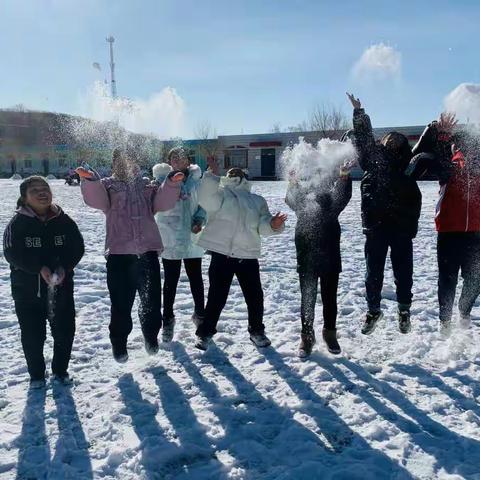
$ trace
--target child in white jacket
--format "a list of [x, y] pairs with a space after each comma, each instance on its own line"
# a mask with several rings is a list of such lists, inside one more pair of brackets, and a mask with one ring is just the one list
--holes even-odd
[[250, 339], [258, 346], [263, 347], [270, 345], [270, 341], [263, 332], [265, 328], [263, 323], [264, 303], [258, 260], [261, 250], [261, 235], [268, 236], [283, 231], [286, 215], [278, 213], [274, 217], [270, 214], [265, 198], [250, 192], [252, 186], [246, 179], [242, 170], [238, 168], [231, 168], [224, 177], [219, 177], [210, 172], [205, 172], [199, 191], [199, 203], [206, 211], [208, 215], [207, 223], [199, 237], [198, 244], [212, 253], [212, 257], [209, 269], [209, 280], [210, 284], [204, 318], [199, 321], [196, 332], [197, 338], [195, 346], [203, 350], [207, 349], [211, 339], [216, 332], [216, 327], [221, 313], [226, 303], [233, 276], [236, 275], [247, 304]]

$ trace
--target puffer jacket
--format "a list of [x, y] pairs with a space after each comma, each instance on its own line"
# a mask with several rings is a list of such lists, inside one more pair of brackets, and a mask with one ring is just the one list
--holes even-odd
[[[421, 179], [423, 175], [435, 174], [439, 180], [440, 186], [439, 199], [436, 207], [435, 222], [437, 231], [441, 233], [452, 232], [480, 232], [480, 146], [477, 135], [472, 135], [467, 131], [459, 132], [452, 137], [438, 130], [437, 122], [432, 122], [426, 128], [414, 150], [417, 154], [412, 161], [412, 177]], [[450, 147], [453, 142], [460, 149], [452, 156]]]
[[246, 179], [221, 177], [205, 172], [199, 190], [199, 203], [206, 211], [208, 215], [207, 223], [200, 236], [197, 244], [208, 250], [234, 258], [249, 259], [259, 258], [261, 251], [261, 235], [268, 236], [282, 232], [284, 227], [278, 230], [273, 230], [270, 224], [272, 217], [264, 198], [251, 192], [251, 185]]
[[101, 179], [87, 180], [83, 179], [81, 183], [81, 189], [85, 203], [90, 207], [102, 210], [106, 216], [106, 229], [105, 254], [134, 254], [138, 255], [151, 251], [163, 252], [162, 240], [154, 218], [156, 212], [172, 209], [175, 205], [180, 193], [180, 186], [169, 179], [159, 186], [151, 185], [149, 179], [138, 176], [130, 182], [121, 181], [111, 177]]
[[340, 244], [341, 230], [338, 217], [345, 208], [352, 197], [352, 181], [349, 175], [339, 177], [331, 175], [309, 181], [293, 182], [289, 184], [285, 200], [286, 204], [296, 213], [297, 219], [295, 231], [295, 239], [297, 258], [297, 272], [313, 271], [320, 275], [340, 272], [342, 268], [341, 263]]
[[52, 272], [59, 267], [63, 267], [65, 271], [65, 279], [62, 286], [68, 290], [73, 284], [73, 270], [84, 254], [84, 244], [82, 236], [75, 222], [56, 205], [52, 205], [48, 218], [44, 220], [37, 216], [30, 207], [20, 207], [4, 231], [3, 245], [5, 258], [10, 265], [11, 275], [12, 295], [15, 301], [21, 301], [28, 302], [46, 295], [47, 286], [39, 272], [43, 266], [47, 266]]
[[361, 109], [354, 109], [353, 121], [354, 131], [354, 143], [359, 154], [358, 161], [364, 172], [361, 182], [361, 204], [363, 232], [367, 234], [380, 230], [393, 232], [397, 231], [413, 238], [417, 235], [418, 223], [421, 210], [421, 193], [414, 179], [406, 175], [405, 172], [412, 156], [403, 157], [394, 155], [382, 145], [375, 142], [369, 116]]
[[[185, 178], [181, 185], [181, 189], [180, 196], [175, 205], [171, 210], [156, 213], [155, 218], [160, 231], [164, 247], [162, 254], [162, 258], [173, 260], [193, 258], [199, 258], [203, 256], [204, 250], [196, 244], [199, 234], [194, 234], [191, 230], [194, 225], [204, 226], [206, 219], [206, 211], [198, 205], [198, 190], [202, 175], [201, 170], [197, 165], [191, 164], [185, 173]], [[153, 167], [153, 176], [157, 182], [163, 183], [167, 177], [172, 171], [172, 167], [166, 163], [158, 164]]]

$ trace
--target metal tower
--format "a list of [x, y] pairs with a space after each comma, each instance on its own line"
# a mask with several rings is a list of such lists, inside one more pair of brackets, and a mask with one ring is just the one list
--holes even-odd
[[111, 92], [112, 98], [116, 98], [117, 97], [117, 93], [115, 77], [115, 73], [114, 71], [115, 67], [113, 51], [113, 44], [115, 40], [113, 36], [109, 36], [106, 40], [110, 45], [110, 58], [111, 80]]

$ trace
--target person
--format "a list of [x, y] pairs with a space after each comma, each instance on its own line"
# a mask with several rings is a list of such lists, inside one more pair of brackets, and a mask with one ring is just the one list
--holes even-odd
[[248, 312], [248, 328], [251, 341], [259, 347], [266, 347], [271, 343], [264, 331], [263, 317], [264, 311], [264, 299], [260, 276], [258, 259], [261, 251], [261, 235], [272, 235], [283, 231], [286, 215], [278, 213], [272, 217], [264, 198], [251, 192], [251, 184], [245, 179], [243, 171], [239, 168], [230, 168], [224, 177], [217, 176], [218, 166], [214, 161], [210, 163], [209, 171], [205, 172], [199, 190], [199, 203], [207, 212], [207, 223], [201, 233], [197, 244], [211, 252], [211, 262], [209, 268], [209, 287], [205, 315], [199, 322], [196, 331], [196, 347], [206, 351], [215, 332], [218, 320], [225, 305], [234, 275], [238, 280], [246, 301]]
[[64, 383], [69, 383], [68, 370], [75, 330], [75, 311], [73, 294], [74, 284], [73, 280], [74, 269], [84, 254], [84, 242], [76, 224], [58, 205], [54, 204], [50, 187], [46, 180], [40, 176], [30, 176], [20, 184], [20, 193], [15, 214], [4, 232], [3, 245], [5, 258], [10, 265], [11, 288], [21, 332], [21, 341], [32, 386], [41, 386], [45, 384], [46, 369], [43, 351], [46, 338], [46, 325], [48, 317], [53, 338], [53, 356], [51, 367], [54, 378]]
[[299, 357], [304, 358], [309, 356], [316, 341], [314, 329], [315, 308], [319, 278], [322, 298], [324, 324], [322, 336], [330, 353], [339, 354], [341, 349], [337, 339], [336, 323], [337, 315], [337, 293], [341, 262], [340, 245], [341, 229], [337, 218], [350, 201], [352, 194], [352, 183], [348, 166], [341, 166], [339, 173], [318, 170], [313, 178], [298, 178], [297, 172], [291, 172], [285, 200], [287, 205], [296, 213], [297, 219], [295, 231], [295, 242], [297, 258], [297, 271], [299, 275], [301, 298], [301, 340], [299, 348]]
[[202, 275], [202, 258], [205, 251], [194, 243], [206, 220], [206, 211], [198, 205], [198, 190], [202, 174], [200, 167], [190, 163], [184, 149], [180, 147], [174, 147], [168, 154], [168, 163], [157, 164], [153, 168], [153, 175], [156, 181], [161, 184], [172, 171], [181, 171], [185, 176], [182, 183], [180, 196], [173, 209], [157, 213], [155, 217], [164, 245], [164, 249], [162, 253], [162, 262], [164, 270], [163, 305], [163, 319], [162, 340], [169, 343], [173, 338], [175, 322], [174, 305], [177, 287], [180, 275], [182, 260], [187, 274], [194, 303], [193, 321], [198, 322], [204, 315], [204, 287]]
[[398, 323], [400, 332], [406, 335], [411, 329], [410, 309], [412, 300], [413, 270], [413, 240], [417, 233], [422, 200], [421, 193], [414, 179], [406, 175], [405, 171], [412, 157], [412, 152], [407, 137], [397, 132], [388, 132], [377, 145], [374, 138], [370, 119], [362, 107], [359, 99], [347, 93], [353, 107], [354, 142], [359, 155], [358, 162], [364, 172], [361, 182], [361, 206], [363, 231], [366, 236], [365, 248], [366, 270], [366, 295], [368, 310], [361, 330], [363, 334], [371, 334], [375, 329], [379, 320], [384, 316], [381, 310], [381, 295], [386, 257], [389, 248], [395, 282], [398, 307]]
[[117, 147], [112, 154], [112, 176], [100, 179], [98, 174], [86, 165], [76, 169], [81, 178], [81, 190], [85, 203], [89, 206], [103, 211], [106, 216], [106, 234], [107, 282], [111, 303], [111, 318], [109, 327], [113, 356], [116, 361], [123, 363], [128, 361], [127, 340], [132, 328], [131, 312], [137, 291], [140, 298], [139, 317], [147, 353], [154, 354], [158, 351], [158, 334], [162, 325], [160, 268], [158, 255], [163, 249], [161, 237], [154, 218], [155, 213], [173, 208], [180, 194], [180, 184], [184, 177], [183, 173], [173, 171], [160, 186], [151, 185], [149, 179], [140, 177], [133, 152], [127, 152]]
[[457, 122], [453, 114], [443, 113], [438, 122], [434, 121], [427, 126], [413, 150], [412, 170], [411, 174], [413, 178], [421, 178], [427, 174], [437, 175], [440, 186], [440, 195], [436, 209], [435, 220], [437, 235], [438, 290], [440, 330], [445, 336], [451, 333], [454, 301], [459, 272], [463, 278], [463, 286], [458, 305], [460, 326], [467, 329], [470, 325], [472, 308], [480, 293], [480, 142], [478, 133], [465, 127], [454, 132]]

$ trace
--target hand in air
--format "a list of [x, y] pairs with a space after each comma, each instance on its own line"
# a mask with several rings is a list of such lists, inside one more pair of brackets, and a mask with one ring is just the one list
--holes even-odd
[[64, 268], [60, 266], [54, 272], [51, 279], [51, 284], [55, 286], [60, 285], [62, 284], [65, 279], [66, 272], [65, 272]]
[[95, 176], [94, 172], [83, 167], [79, 167], [75, 169], [75, 173], [77, 173], [78, 174], [80, 178], [90, 179], [95, 177]]
[[357, 160], [355, 159], [351, 159], [353, 160], [348, 160], [344, 162], [344, 164], [340, 166], [340, 176], [346, 176], [350, 174], [351, 169], [355, 167], [357, 164]]
[[220, 174], [219, 173], [219, 167], [218, 163], [214, 157], [210, 156], [207, 159], [208, 170], [213, 174], [216, 175]]
[[202, 230], [202, 226], [199, 224], [194, 224], [191, 229], [192, 233], [197, 234]]
[[451, 133], [458, 122], [454, 113], [450, 112], [443, 112], [441, 114], [437, 124], [437, 127], [440, 132], [449, 133]]
[[346, 94], [350, 101], [354, 109], [361, 108], [361, 103], [359, 98], [354, 98], [356, 97], [352, 94], [350, 94], [347, 92]]
[[273, 230], [277, 230], [281, 228], [284, 224], [287, 218], [287, 215], [279, 212], [273, 216], [270, 222], [271, 227]]

